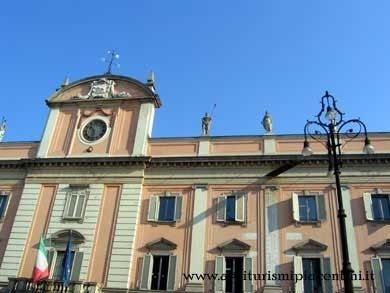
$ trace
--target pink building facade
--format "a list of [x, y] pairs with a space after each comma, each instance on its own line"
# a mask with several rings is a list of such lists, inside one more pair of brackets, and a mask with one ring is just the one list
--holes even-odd
[[[154, 113], [162, 105], [151, 77], [146, 84], [125, 76], [104, 75], [89, 77], [63, 86], [46, 100], [50, 110], [41, 140], [37, 142], [2, 142], [0, 148], [0, 286], [22, 292], [29, 291], [40, 235], [44, 236], [48, 252], [50, 275], [45, 290], [61, 291], [62, 262], [70, 230], [73, 242], [71, 284], [72, 292], [136, 292], [343, 292], [341, 274], [342, 262], [334, 178], [329, 176], [326, 151], [320, 143], [311, 142], [315, 155], [302, 157], [303, 135], [213, 136], [152, 138]], [[343, 150], [342, 189], [343, 201], [347, 215], [347, 233], [348, 249], [356, 276], [353, 283], [356, 292], [389, 293], [390, 287], [390, 133], [368, 133], [377, 153], [369, 155], [362, 154], [364, 137], [348, 143]]]

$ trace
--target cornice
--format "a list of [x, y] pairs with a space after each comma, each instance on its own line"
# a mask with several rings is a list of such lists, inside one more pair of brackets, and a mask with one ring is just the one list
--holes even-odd
[[[208, 168], [212, 167], [235, 168], [254, 168], [262, 166], [273, 166], [277, 167], [290, 166], [294, 167], [298, 165], [310, 167], [328, 164], [328, 160], [327, 155], [318, 155], [307, 157], [303, 157], [300, 155], [262, 155], [248, 156], [216, 156], [170, 157], [152, 157], [148, 156], [132, 157], [97, 157], [79, 158], [75, 157], [69, 158], [37, 158], [14, 160], [0, 160], [0, 168], [24, 168], [47, 167], [65, 167], [70, 166], [85, 167], [108, 166], [137, 166], [145, 168]], [[377, 154], [367, 155], [347, 154], [342, 156], [342, 162], [344, 167], [356, 165], [365, 165], [386, 164], [390, 163], [390, 154]]]

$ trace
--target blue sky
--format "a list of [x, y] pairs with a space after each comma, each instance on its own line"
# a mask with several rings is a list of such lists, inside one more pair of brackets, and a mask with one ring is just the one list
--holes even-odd
[[7, 118], [7, 131], [4, 141], [40, 140], [48, 110], [45, 100], [60, 84], [66, 74], [72, 81], [91, 75], [103, 73], [106, 68], [100, 59], [108, 49], [114, 48], [119, 51], [121, 67], [113, 71], [145, 82], [150, 68], [155, 71], [157, 88], [164, 106], [156, 112], [153, 137], [180, 136], [196, 136], [200, 134], [200, 122], [202, 115], [217, 103], [211, 133], [215, 135], [262, 134], [261, 119], [266, 109], [273, 115], [275, 134], [301, 133], [306, 120], [319, 112], [319, 98], [328, 90], [338, 98], [340, 108], [351, 118], [360, 117], [371, 131], [389, 131], [390, 63], [390, 2], [352, 0], [304, 1], [258, 0], [238, 1], [218, 0], [82, 1], [78, 0], [48, 1], [5, 1], [0, 9], [1, 55], [0, 85], [0, 114]]

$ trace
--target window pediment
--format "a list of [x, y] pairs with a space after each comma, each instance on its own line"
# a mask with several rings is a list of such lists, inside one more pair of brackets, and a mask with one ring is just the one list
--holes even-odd
[[326, 250], [328, 246], [312, 239], [308, 239], [308, 240], [303, 241], [293, 246], [292, 249], [297, 252], [319, 252], [324, 251]]
[[176, 249], [177, 246], [178, 245], [164, 238], [159, 238], [159, 239], [152, 241], [146, 244], [145, 247], [150, 250], [156, 250], [163, 251], [167, 251]]
[[234, 238], [234, 239], [224, 242], [218, 245], [217, 248], [223, 251], [246, 251], [250, 250], [250, 245], [246, 243]]
[[373, 251], [378, 252], [390, 252], [390, 238], [388, 238], [370, 247]]

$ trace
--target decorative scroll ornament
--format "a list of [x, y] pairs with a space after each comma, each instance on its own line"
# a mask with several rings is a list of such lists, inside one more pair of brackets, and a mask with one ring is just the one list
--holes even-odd
[[117, 93], [115, 90], [115, 81], [104, 78], [102, 78], [94, 81], [91, 83], [91, 87], [87, 95], [82, 95], [76, 96], [73, 98], [80, 99], [103, 99], [118, 98], [122, 98], [131, 97], [131, 94], [127, 92], [121, 92]]

